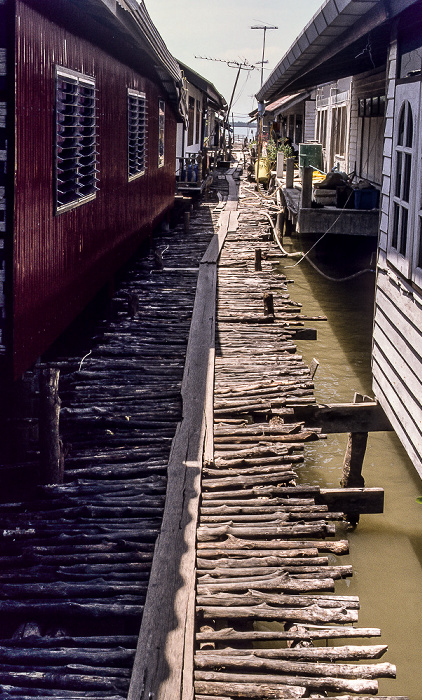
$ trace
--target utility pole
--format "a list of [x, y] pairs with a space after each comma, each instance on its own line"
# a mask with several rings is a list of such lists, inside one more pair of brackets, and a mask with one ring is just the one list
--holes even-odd
[[262, 88], [263, 80], [263, 74], [264, 66], [265, 60], [264, 62], [265, 51], [266, 31], [269, 30], [277, 30], [278, 28], [277, 26], [269, 25], [255, 25], [257, 26], [253, 26], [249, 27], [252, 29], [256, 29], [263, 30], [263, 44], [261, 66], [261, 86]]
[[235, 93], [241, 70], [247, 70], [249, 71], [254, 70], [254, 66], [248, 63], [245, 58], [242, 62], [227, 60], [206, 57], [200, 56], [195, 56], [195, 58], [206, 60], [210, 60], [215, 61], [226, 63], [229, 67], [233, 67], [237, 68], [237, 72], [231, 96], [227, 109], [225, 119], [223, 126], [224, 154], [224, 159], [226, 159], [227, 152], [225, 138], [225, 131], [227, 127], [230, 136], [230, 130], [229, 117]]

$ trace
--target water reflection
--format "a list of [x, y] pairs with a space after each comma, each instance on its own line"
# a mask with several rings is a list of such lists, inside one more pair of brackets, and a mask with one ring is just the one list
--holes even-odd
[[[416, 497], [422, 494], [421, 480], [395, 435], [391, 433], [372, 433], [369, 437], [363, 472], [367, 487], [380, 486], [385, 489], [385, 512], [380, 515], [363, 515], [355, 532], [347, 533], [350, 543], [350, 555], [340, 563], [351, 563], [354, 570], [353, 578], [339, 582], [336, 589], [339, 594], [359, 595], [361, 604], [359, 626], [378, 627], [382, 630], [381, 643], [389, 644], [389, 653], [384, 659], [397, 665], [397, 680], [380, 679], [380, 694], [407, 694], [411, 700], [421, 700], [422, 615], [421, 607], [422, 577], [422, 506], [416, 503]], [[280, 270], [295, 281], [291, 289], [292, 297], [303, 304], [303, 313], [310, 315], [327, 315], [328, 322], [307, 322], [318, 329], [318, 341], [298, 341], [298, 348], [307, 363], [315, 356], [320, 363], [315, 379], [315, 392], [317, 400], [322, 403], [352, 401], [355, 391], [372, 395], [370, 357], [375, 274], [368, 273], [346, 283], [333, 283], [321, 276], [305, 261], [292, 269], [293, 259], [280, 263]], [[369, 266], [373, 259], [374, 246], [373, 242], [333, 236], [318, 246], [313, 260], [328, 276], [346, 276]], [[339, 485], [347, 435], [329, 435], [328, 439], [307, 445], [306, 480], [317, 485], [334, 487]], [[313, 240], [285, 239], [285, 246], [291, 250], [308, 250]]]

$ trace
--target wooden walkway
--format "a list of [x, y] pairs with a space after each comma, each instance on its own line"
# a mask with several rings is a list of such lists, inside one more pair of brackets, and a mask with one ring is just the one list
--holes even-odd
[[61, 369], [60, 394], [62, 402], [61, 433], [66, 451], [64, 484], [34, 488], [26, 500], [7, 501], [2, 491], [0, 507], [0, 697], [21, 700], [32, 698], [126, 700], [149, 579], [155, 541], [160, 530], [165, 500], [169, 454], [177, 425], [182, 418], [181, 385], [194, 301], [199, 262], [210, 242], [219, 213], [212, 213], [216, 203], [204, 204], [192, 215], [189, 233], [184, 231], [183, 223], [173, 230], [156, 234], [154, 248], [143, 250], [121, 280], [113, 302], [113, 313], [97, 318], [71, 356], [67, 342], [53, 362]]
[[[254, 194], [242, 196], [238, 207], [233, 189], [221, 216], [219, 231], [202, 261], [191, 336], [188, 357], [184, 381], [184, 419], [181, 425], [180, 444], [176, 438], [172, 491], [167, 490], [168, 519], [157, 546], [129, 695], [130, 700], [228, 700], [236, 698], [326, 698], [328, 693], [337, 699], [366, 698], [377, 693], [379, 677], [395, 678], [395, 666], [378, 660], [387, 652], [387, 645], [363, 644], [362, 639], [381, 636], [379, 628], [357, 628], [359, 601], [355, 596], [335, 595], [335, 581], [352, 575], [352, 566], [341, 564], [341, 555], [348, 552], [348, 540], [336, 539], [336, 524], [344, 515], [331, 507], [330, 493], [304, 484], [300, 474], [306, 459], [305, 442], [324, 438], [320, 428], [308, 427], [294, 415], [315, 405], [310, 371], [296, 351], [295, 341], [308, 319], [288, 294], [288, 281], [272, 271], [275, 248], [268, 240], [266, 217], [261, 214]], [[255, 271], [254, 256], [256, 247], [263, 249], [263, 271]], [[264, 313], [264, 296], [272, 293], [275, 314]], [[211, 295], [217, 291], [216, 316]]]

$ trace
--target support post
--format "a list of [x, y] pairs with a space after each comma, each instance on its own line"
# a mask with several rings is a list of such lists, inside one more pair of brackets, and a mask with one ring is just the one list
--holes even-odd
[[276, 229], [280, 239], [282, 243], [283, 242], [284, 234], [284, 228], [285, 218], [284, 211], [280, 210], [277, 215], [276, 224]]
[[270, 315], [274, 316], [274, 305], [273, 294], [269, 293], [270, 292], [265, 292], [263, 297], [264, 307], [264, 315]]
[[286, 168], [286, 180], [285, 185], [287, 189], [292, 189], [293, 187], [294, 175], [294, 158], [289, 158], [287, 159]]
[[282, 151], [278, 151], [277, 154], [276, 173], [277, 177], [281, 178], [283, 177], [284, 169], [284, 154]]
[[[364, 488], [365, 482], [362, 473], [363, 462], [366, 450], [368, 436], [368, 432], [352, 432], [348, 434], [348, 440], [343, 465], [342, 477], [340, 485], [344, 488]], [[359, 515], [355, 513], [345, 514], [351, 525], [356, 525], [359, 521]], [[355, 393], [354, 399], [354, 403], [359, 403], [365, 400], [361, 394]]]
[[312, 202], [312, 184], [313, 168], [309, 166], [305, 166], [302, 171], [302, 183], [301, 204], [301, 208], [311, 208]]
[[184, 232], [187, 233], [189, 232], [190, 226], [190, 212], [186, 211], [184, 213]]
[[41, 481], [45, 484], [57, 484], [63, 482], [64, 461], [59, 434], [59, 420], [60, 406], [61, 402], [58, 394], [59, 376], [59, 370], [52, 368], [44, 368], [40, 374], [40, 404], [39, 427], [40, 464], [41, 472]]
[[262, 252], [260, 248], [256, 248], [258, 249], [255, 249], [255, 271], [262, 271]]

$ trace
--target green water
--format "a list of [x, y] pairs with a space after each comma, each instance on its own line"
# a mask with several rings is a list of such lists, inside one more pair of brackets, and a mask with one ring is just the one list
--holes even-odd
[[[379, 679], [379, 694], [408, 695], [411, 700], [421, 700], [422, 692], [422, 506], [416, 503], [416, 497], [422, 494], [421, 480], [394, 433], [372, 433], [369, 437], [363, 470], [366, 486], [379, 486], [385, 488], [385, 513], [378, 515], [362, 515], [356, 531], [346, 533], [350, 543], [350, 555], [341, 558], [340, 563], [351, 563], [354, 571], [353, 577], [337, 583], [336, 590], [338, 594], [359, 595], [360, 601], [359, 626], [381, 627], [382, 637], [371, 642], [388, 644], [389, 650], [382, 660], [397, 665], [397, 680]], [[308, 363], [315, 357], [320, 363], [315, 379], [316, 399], [322, 403], [353, 401], [354, 391], [372, 395], [370, 362], [372, 318], [375, 275], [368, 273], [348, 282], [334, 283], [325, 279], [312, 269], [306, 261], [294, 268], [290, 267], [295, 261], [291, 259], [281, 262], [280, 269], [295, 282], [290, 287], [291, 298], [303, 304], [302, 312], [308, 315], [326, 315], [329, 321], [305, 323], [318, 329], [318, 341], [298, 341], [298, 349]], [[325, 440], [312, 443], [307, 448], [307, 470], [303, 480], [314, 484], [335, 487], [339, 485], [347, 436], [331, 435]], [[368, 266], [371, 258], [371, 246], [344, 239], [343, 243], [336, 240], [317, 248], [315, 262], [330, 276], [345, 276]], [[308, 249], [310, 241], [285, 239], [287, 249]]]

